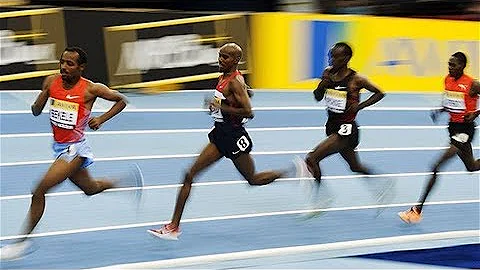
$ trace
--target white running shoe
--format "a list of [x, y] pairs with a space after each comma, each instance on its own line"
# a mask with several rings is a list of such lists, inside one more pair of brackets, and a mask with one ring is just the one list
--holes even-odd
[[170, 224], [166, 224], [168, 225], [164, 225], [159, 229], [151, 229], [147, 230], [147, 232], [156, 237], [166, 240], [178, 240], [178, 238], [181, 234], [180, 228], [179, 227], [175, 228], [172, 229]]
[[295, 166], [296, 172], [296, 178], [300, 178], [306, 180], [312, 178], [312, 174], [309, 171], [306, 163], [303, 159], [298, 156], [295, 156], [293, 162]]
[[0, 260], [5, 261], [17, 260], [20, 259], [33, 252], [32, 245], [31, 241], [27, 240], [7, 245], [0, 248]]
[[310, 202], [309, 203], [309, 208], [313, 211], [303, 214], [303, 218], [307, 219], [319, 217], [327, 213], [325, 209], [329, 208], [334, 202], [334, 198], [328, 187], [324, 181], [324, 180], [320, 183], [314, 180], [312, 180], [311, 188], [311, 192], [309, 198]]
[[114, 181], [114, 188], [121, 190], [127, 189], [126, 195], [132, 196], [132, 198], [137, 205], [140, 205], [141, 200], [143, 192], [144, 182], [144, 178], [141, 169], [136, 163], [129, 165], [128, 171], [124, 172], [120, 175], [114, 178], [118, 179]]
[[141, 199], [143, 194], [144, 180], [143, 174], [137, 163], [133, 164], [133, 168], [131, 172], [131, 173], [133, 176], [133, 182], [135, 186], [134, 187], [136, 188], [135, 193], [135, 199], [137, 203], [140, 203]]
[[303, 218], [308, 219], [320, 216], [326, 213], [325, 211], [321, 211], [327, 208], [332, 204], [334, 200], [332, 195], [327, 186], [323, 180], [321, 183], [313, 179], [313, 175], [311, 174], [305, 161], [296, 155], [293, 161], [295, 165], [296, 171], [296, 178], [300, 178], [300, 183], [305, 192], [306, 196], [305, 197], [308, 201], [309, 207], [312, 211], [301, 215]]

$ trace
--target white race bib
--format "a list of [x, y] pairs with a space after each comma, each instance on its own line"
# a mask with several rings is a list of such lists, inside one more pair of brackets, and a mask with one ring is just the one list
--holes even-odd
[[50, 119], [52, 124], [61, 128], [68, 129], [72, 129], [76, 126], [78, 115], [79, 108], [79, 104], [62, 100], [51, 98], [50, 115]]
[[461, 113], [465, 111], [466, 107], [464, 97], [464, 93], [461, 92], [451, 91], [446, 90], [443, 96], [443, 106], [447, 111], [455, 113]]
[[347, 92], [345, 91], [340, 91], [332, 89], [327, 89], [325, 95], [325, 100], [328, 111], [329, 110], [336, 113], [342, 113], [345, 111], [347, 103]]
[[[220, 108], [214, 108], [210, 113], [213, 118], [216, 122], [223, 122], [223, 116]], [[220, 91], [216, 90], [215, 89], [214, 96], [215, 101], [221, 104], [222, 100], [226, 99], [225, 98], [224, 95]]]

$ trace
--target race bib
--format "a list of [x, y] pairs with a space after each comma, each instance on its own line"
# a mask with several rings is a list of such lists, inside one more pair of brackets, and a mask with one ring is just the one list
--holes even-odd
[[443, 98], [443, 106], [447, 111], [455, 113], [461, 113], [465, 111], [466, 107], [464, 99], [464, 93], [460, 92], [450, 91], [445, 91]]
[[[221, 112], [220, 108], [212, 108], [210, 113], [214, 120], [218, 122], [223, 122], [223, 116]], [[222, 93], [217, 90], [215, 90], [214, 98], [216, 103], [221, 104], [222, 100], [225, 99], [225, 98]]]
[[327, 89], [326, 93], [325, 94], [325, 100], [328, 111], [329, 110], [336, 113], [342, 113], [345, 111], [347, 103], [347, 92], [345, 91], [340, 91], [332, 89]]
[[338, 132], [339, 136], [340, 135], [346, 136], [351, 135], [352, 131], [352, 129], [353, 125], [351, 124], [342, 124], [339, 129]]
[[50, 115], [50, 119], [52, 124], [61, 128], [68, 129], [74, 129], [77, 122], [79, 108], [79, 104], [62, 100], [51, 98]]

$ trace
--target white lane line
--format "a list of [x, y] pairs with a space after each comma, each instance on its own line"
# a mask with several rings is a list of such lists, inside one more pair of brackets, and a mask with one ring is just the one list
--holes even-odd
[[[163, 129], [141, 130], [128, 130], [106, 131], [88, 131], [84, 133], [90, 136], [105, 135], [124, 135], [147, 134], [165, 134], [188, 133], [206, 133], [211, 131], [211, 127], [207, 129]], [[364, 130], [443, 130], [447, 128], [447, 126], [413, 126], [406, 125], [402, 126], [360, 126], [359, 129]], [[252, 132], [266, 132], [289, 131], [308, 131], [325, 130], [325, 126], [305, 126], [303, 127], [277, 127], [255, 128], [247, 128], [247, 131]], [[19, 138], [42, 137], [52, 137], [52, 132], [44, 133], [22, 133], [0, 134], [0, 138]], [[475, 128], [480, 129], [480, 126]]]
[[[136, 160], [159, 159], [166, 159], [187, 158], [191, 158], [196, 157], [200, 154], [173, 154], [169, 155], [141, 155], [125, 156], [113, 157], [95, 158], [95, 161], [99, 162], [108, 161], [117, 161]], [[447, 147], [392, 147], [390, 148], [370, 148], [356, 149], [355, 152], [373, 152], [396, 151], [435, 151], [447, 149]], [[25, 161], [15, 162], [4, 162], [0, 163], [0, 167], [15, 166], [34, 165], [45, 164], [49, 164], [53, 162], [53, 158], [48, 160]], [[267, 151], [251, 152], [252, 155], [273, 155], [296, 154], [303, 154], [307, 153], [312, 150], [289, 150], [287, 151]], [[473, 147], [474, 151], [480, 149], [480, 147]]]
[[479, 237], [480, 230], [464, 230], [462, 231], [452, 231], [433, 233], [396, 236], [337, 242], [321, 244], [304, 245], [262, 249], [225, 253], [221, 253], [162, 260], [134, 263], [120, 264], [96, 268], [90, 268], [97, 270], [124, 269], [157, 269], [171, 267], [177, 268], [182, 267], [220, 262], [271, 257], [277, 257], [300, 254], [326, 251], [341, 250], [388, 245], [388, 246], [419, 242], [439, 240], [464, 238]]
[[[245, 214], [218, 216], [186, 219], [182, 220], [182, 223], [189, 223], [213, 221], [228, 220], [251, 218], [286, 215], [303, 214], [321, 211], [328, 212], [342, 211], [359, 210], [395, 207], [407, 207], [416, 203], [408, 202], [410, 203], [402, 203], [379, 205], [367, 205], [361, 206], [341, 207], [327, 208], [323, 209], [319, 208], [315, 209], [302, 209], [285, 211], [265, 212], [261, 213]], [[0, 241], [18, 239], [26, 237], [33, 238], [39, 237], [63, 235], [90, 232], [114, 230], [123, 229], [162, 225], [170, 222], [170, 220], [160, 221], [130, 224], [98, 227], [80, 229], [56, 231], [41, 233], [37, 233], [29, 235], [20, 235], [4, 236], [0, 237]], [[425, 205], [442, 205], [461, 204], [480, 203], [480, 200], [457, 200], [453, 201], [442, 201], [425, 203]]]
[[[422, 177], [434, 174], [431, 172], [415, 172], [413, 173], [393, 173], [389, 174], [365, 175], [348, 175], [326, 176], [322, 176], [322, 179], [327, 180], [337, 180], [369, 178], [400, 177]], [[105, 192], [118, 192], [140, 190], [138, 189], [149, 190], [179, 188], [182, 184], [170, 184], [166, 185], [154, 185], [142, 187], [143, 188], [136, 187], [114, 188], [103, 191]], [[228, 181], [216, 181], [197, 183], [193, 183], [192, 186], [214, 186], [246, 184], [246, 181], [242, 180], [230, 180]], [[71, 196], [72, 195], [83, 195], [83, 191], [70, 191], [66, 192], [55, 192], [46, 194], [46, 197]], [[24, 194], [22, 195], [18, 195], [4, 196], [0, 197], [0, 201], [23, 199], [30, 199], [32, 195], [30, 194]], [[461, 171], [452, 171], [448, 172], [439, 172], [438, 175], [467, 175], [480, 174], [480, 171], [475, 172]], [[283, 178], [276, 180], [278, 182], [289, 181], [312, 180], [314, 178]]]
[[[121, 113], [151, 113], [174, 112], [208, 112], [208, 109], [198, 108], [135, 108], [131, 108], [127, 107]], [[261, 107], [257, 107], [251, 108], [255, 111], [280, 111], [305, 110], [322, 111], [327, 108], [324, 106], [263, 106]], [[384, 107], [380, 106], [376, 107], [374, 106], [372, 107], [368, 107], [362, 110], [371, 111], [429, 111], [434, 109], [438, 109], [440, 107]], [[31, 110], [0, 110], [0, 114], [31, 114]], [[102, 113], [107, 111], [107, 109], [99, 109], [97, 108], [92, 110], [92, 112], [97, 113]], [[48, 113], [48, 110], [43, 110], [42, 113]]]

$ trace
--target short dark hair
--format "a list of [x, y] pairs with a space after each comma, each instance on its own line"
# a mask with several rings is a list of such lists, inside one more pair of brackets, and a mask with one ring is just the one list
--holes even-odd
[[77, 52], [79, 56], [77, 62], [77, 64], [82, 65], [82, 64], [86, 64], [88, 59], [87, 58], [87, 54], [82, 48], [74, 46], [70, 46], [72, 47], [68, 47], [63, 51], [76, 52]]
[[349, 45], [345, 42], [339, 42], [335, 44], [334, 47], [341, 48], [343, 48], [348, 56], [351, 57], [352, 57], [353, 53], [351, 46]]
[[451, 56], [456, 58], [462, 63], [463, 63], [464, 68], [465, 67], [467, 63], [467, 59], [466, 55], [462, 52], [459, 52], [461, 51], [455, 53]]

